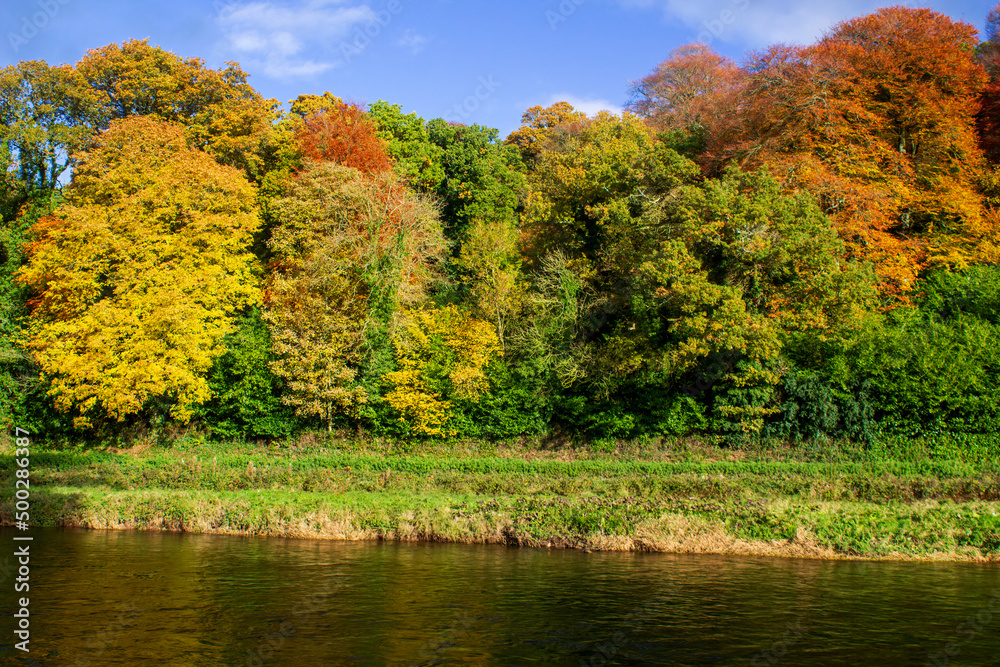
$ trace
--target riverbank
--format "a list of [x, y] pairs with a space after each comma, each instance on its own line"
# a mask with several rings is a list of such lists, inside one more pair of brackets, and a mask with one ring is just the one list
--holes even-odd
[[[996, 441], [909, 441], [879, 448], [775, 446], [734, 450], [691, 441], [624, 445], [610, 452], [581, 448], [477, 443], [397, 443], [374, 440], [331, 440], [270, 446], [213, 443], [195, 439], [147, 449], [36, 451], [31, 458], [31, 524], [331, 539], [428, 540], [562, 548], [737, 554], [837, 559], [848, 558], [1000, 561], [1000, 476]], [[0, 524], [13, 522], [13, 450], [4, 455], [0, 476], [8, 482], [0, 507]]]

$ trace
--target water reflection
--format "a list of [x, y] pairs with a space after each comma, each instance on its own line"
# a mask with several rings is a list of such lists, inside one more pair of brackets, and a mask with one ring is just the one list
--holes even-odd
[[[258, 665], [289, 666], [414, 664], [719, 665], [928, 664], [933, 654], [953, 665], [987, 665], [1000, 663], [1000, 596], [990, 612], [990, 593], [1000, 594], [1000, 566], [969, 564], [828, 562], [755, 558], [528, 550], [462, 545], [354, 543], [167, 534], [38, 529], [32, 548], [32, 650], [26, 665]], [[13, 657], [12, 641], [0, 647], [0, 660]], [[12, 580], [3, 583], [8, 609], [12, 609]], [[11, 531], [0, 531], [0, 543], [11, 545]]]

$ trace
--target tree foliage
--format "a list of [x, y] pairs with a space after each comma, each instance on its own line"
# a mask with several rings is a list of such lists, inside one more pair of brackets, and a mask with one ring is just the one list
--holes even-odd
[[181, 58], [159, 47], [150, 46], [147, 40], [128, 40], [120, 45], [114, 44], [90, 51], [76, 64], [76, 70], [86, 81], [96, 98], [97, 112], [95, 127], [103, 130], [111, 120], [147, 115], [183, 125], [190, 146], [204, 150], [224, 164], [240, 168], [251, 178], [260, 178], [264, 166], [263, 156], [272, 139], [272, 124], [276, 117], [276, 100], [265, 100], [247, 81], [247, 74], [234, 62], [219, 70], [208, 69], [199, 58]]
[[80, 158], [65, 205], [35, 225], [37, 240], [30, 247], [30, 262], [19, 275], [33, 292], [27, 346], [49, 381], [59, 408], [78, 412], [82, 424], [92, 415], [120, 420], [163, 405], [181, 421], [191, 416], [191, 407], [210, 398], [205, 373], [222, 350], [221, 339], [231, 328], [232, 314], [260, 298], [247, 248], [257, 224], [253, 188], [239, 172], [186, 145], [184, 127], [140, 117], [114, 122]]
[[972, 26], [927, 9], [890, 7], [837, 24], [812, 45], [774, 45], [736, 64], [702, 44], [681, 46], [632, 87], [628, 112], [588, 116], [565, 102], [527, 108], [519, 128], [502, 141], [494, 128], [424, 119], [384, 100], [365, 108], [331, 93], [298, 95], [284, 113], [254, 90], [236, 62], [214, 69], [136, 39], [90, 51], [74, 66], [24, 62], [0, 70], [0, 418], [62, 433], [72, 416], [113, 436], [151, 422], [198, 420], [218, 437], [275, 438], [310, 427], [366, 429], [381, 435], [504, 437], [545, 433], [602, 441], [651, 435], [716, 434], [738, 443], [756, 438], [876, 440], [886, 434], [995, 431], [999, 427], [996, 264], [1000, 261], [1000, 8], [987, 14], [985, 41], [979, 44]]
[[3, 168], [0, 215], [8, 219], [16, 215], [20, 208], [33, 198], [56, 191], [71, 165], [73, 152], [83, 149], [92, 136], [97, 109], [93, 94], [77, 71], [68, 66], [51, 67], [41, 61], [27, 61], [0, 70], [0, 163]]
[[892, 7], [838, 25], [816, 44], [806, 47], [775, 47], [754, 57], [743, 69], [740, 125], [735, 131], [715, 137], [715, 149], [722, 158], [735, 157], [742, 165], [765, 166], [790, 187], [802, 187], [818, 196], [855, 257], [874, 263], [885, 293], [898, 294], [914, 287], [920, 269], [929, 263], [961, 266], [980, 260], [978, 246], [996, 233], [994, 218], [984, 218], [976, 185], [982, 160], [973, 125], [978, 98], [986, 78], [974, 57], [975, 29], [929, 10]]
[[332, 163], [308, 163], [305, 169], [296, 176], [286, 196], [273, 204], [279, 223], [270, 242], [275, 258], [268, 285], [265, 315], [270, 324], [277, 356], [273, 370], [287, 381], [289, 390], [285, 400], [301, 415], [318, 417], [330, 429], [338, 416], [356, 416], [358, 406], [369, 398], [357, 374], [391, 324], [395, 310], [421, 301], [434, 278], [444, 245], [435, 209], [388, 173], [367, 177], [356, 169]]
[[586, 114], [575, 110], [568, 102], [562, 101], [546, 107], [536, 106], [529, 108], [522, 116], [522, 124], [520, 128], [512, 133], [506, 138], [505, 143], [516, 146], [525, 162], [532, 162], [540, 155], [552, 135], [561, 131], [571, 131], [574, 123], [578, 123], [586, 119]]
[[404, 314], [405, 323], [398, 331], [394, 341], [399, 369], [386, 375], [393, 388], [384, 398], [400, 415], [400, 420], [409, 425], [412, 432], [423, 435], [455, 435], [449, 427], [453, 399], [476, 399], [489, 388], [486, 367], [499, 351], [498, 338], [489, 323], [470, 317], [452, 305], [439, 309], [414, 311]]
[[303, 156], [314, 161], [331, 161], [349, 167], [354, 167], [366, 175], [390, 170], [392, 165], [384, 144], [377, 134], [377, 127], [360, 106], [341, 102], [328, 109], [314, 112], [304, 117], [301, 125], [296, 132], [295, 139]]
[[708, 136], [721, 134], [731, 118], [734, 99], [740, 84], [739, 70], [734, 62], [717, 54], [704, 44], [697, 43], [677, 48], [650, 74], [632, 84], [632, 100], [628, 108], [662, 132], [681, 132], [693, 134], [703, 142]]

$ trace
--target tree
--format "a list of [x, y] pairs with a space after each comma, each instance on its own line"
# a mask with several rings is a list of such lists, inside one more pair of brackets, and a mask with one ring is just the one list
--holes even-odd
[[96, 110], [95, 97], [81, 76], [69, 66], [51, 67], [40, 61], [27, 61], [0, 70], [0, 150], [4, 156], [0, 213], [5, 220], [14, 217], [26, 202], [39, 196], [51, 196], [72, 164], [72, 155], [83, 148], [93, 135]]
[[138, 115], [151, 115], [163, 120], [183, 124], [190, 146], [204, 150], [224, 164], [242, 169], [251, 179], [259, 180], [265, 167], [264, 156], [273, 140], [273, 123], [277, 118], [277, 101], [263, 99], [247, 82], [247, 74], [234, 62], [219, 70], [208, 69], [201, 59], [179, 57], [158, 47], [150, 46], [147, 40], [129, 40], [120, 45], [114, 44], [88, 51], [75, 67], [96, 94], [100, 116], [97, 126], [102, 130], [112, 120]]
[[413, 311], [405, 314], [405, 324], [398, 331], [394, 341], [399, 369], [386, 375], [393, 388], [384, 398], [399, 413], [401, 422], [408, 423], [414, 432], [424, 435], [455, 435], [447, 426], [451, 417], [452, 399], [476, 399], [489, 388], [486, 367], [499, 351], [498, 340], [491, 326], [486, 322], [470, 317], [453, 305], [440, 309]]
[[503, 221], [491, 224], [483, 221], [476, 221], [472, 226], [455, 263], [468, 287], [471, 304], [477, 316], [494, 324], [502, 355], [506, 350], [506, 341], [511, 325], [523, 306], [525, 286], [521, 270], [521, 258], [517, 248], [518, 232], [512, 221]]
[[319, 417], [329, 430], [338, 417], [357, 416], [360, 405], [370, 398], [359, 372], [376, 362], [382, 346], [388, 346], [396, 310], [421, 302], [434, 276], [445, 246], [434, 208], [407, 189], [391, 174], [362, 175], [358, 170], [333, 163], [306, 163], [306, 168], [295, 177], [286, 196], [273, 204], [278, 223], [270, 243], [275, 256], [268, 284], [265, 315], [270, 325], [276, 355], [274, 371], [286, 380], [289, 390], [285, 399], [300, 415]]
[[544, 108], [540, 106], [531, 107], [522, 116], [522, 124], [520, 128], [509, 135], [504, 143], [516, 146], [520, 150], [522, 158], [526, 163], [531, 163], [540, 155], [551, 135], [562, 127], [571, 126], [586, 119], [586, 114], [575, 110], [568, 102], [562, 101]]
[[341, 102], [326, 110], [314, 112], [304, 117], [301, 125], [295, 133], [295, 139], [303, 156], [314, 161], [332, 161], [349, 167], [353, 167], [366, 174], [388, 171], [393, 167], [384, 143], [377, 134], [377, 127], [360, 106], [347, 104]]
[[601, 112], [596, 118], [582, 122], [572, 130], [552, 137], [536, 160], [530, 177], [523, 218], [525, 255], [537, 266], [542, 257], [552, 251], [561, 250], [573, 256], [582, 256], [593, 262], [600, 259], [601, 251], [606, 242], [609, 225], [620, 212], [630, 217], [630, 211], [644, 202], [657, 199], [681, 183], [696, 176], [696, 166], [656, 140], [652, 131], [635, 116], [627, 113], [620, 117]]
[[978, 56], [989, 78], [980, 100], [981, 108], [976, 118], [981, 147], [990, 163], [996, 166], [1000, 161], [1000, 3], [988, 13], [986, 21], [986, 40], [979, 45]]
[[401, 105], [393, 105], [383, 101], [378, 101], [369, 106], [369, 115], [377, 124], [380, 136], [387, 142], [387, 149], [393, 160], [395, 172], [418, 192], [427, 193], [436, 193], [445, 177], [443, 163], [444, 149], [432, 142], [424, 120], [414, 113], [403, 115]]
[[983, 163], [972, 122], [985, 75], [973, 57], [975, 28], [926, 9], [889, 8], [840, 24], [815, 45], [803, 48], [776, 47], [752, 59], [744, 69], [746, 83], [740, 98], [741, 131], [721, 139], [715, 150], [723, 158], [734, 156], [745, 167], [767, 166], [787, 187], [802, 187], [817, 195], [855, 256], [874, 263], [885, 294], [902, 294], [913, 287], [918, 272], [928, 263], [958, 265], [978, 261], [978, 245], [993, 232], [991, 223], [982, 217], [981, 202], [976, 186]]
[[717, 54], [708, 45], [695, 43], [677, 48], [650, 74], [632, 83], [632, 100], [627, 109], [648, 121], [657, 131], [690, 133], [699, 139], [702, 145], [711, 137], [719, 133], [732, 116], [734, 96], [738, 90], [741, 79], [739, 70], [733, 61]]
[[498, 130], [477, 126], [452, 126], [439, 118], [428, 123], [427, 129], [430, 140], [443, 150], [441, 162], [445, 177], [434, 193], [442, 202], [441, 219], [447, 239], [460, 243], [464, 240], [471, 225], [477, 220], [496, 225], [513, 219], [519, 203], [518, 194], [523, 184], [522, 166], [514, 148], [497, 142]]
[[291, 409], [280, 401], [285, 390], [284, 383], [271, 371], [275, 357], [269, 329], [257, 307], [238, 320], [235, 329], [224, 338], [225, 352], [216, 359], [207, 376], [213, 397], [198, 410], [198, 414], [216, 438], [271, 438], [285, 436], [291, 432], [294, 421]]
[[81, 426], [104, 416], [117, 420], [165, 409], [182, 422], [191, 416], [191, 407], [210, 398], [205, 373], [222, 350], [221, 340], [231, 330], [233, 314], [260, 299], [248, 249], [257, 222], [253, 188], [239, 171], [218, 164], [205, 153], [186, 147], [184, 127], [148, 118], [137, 117], [114, 122], [80, 158], [65, 204], [35, 225], [36, 242], [30, 246], [30, 261], [19, 276], [33, 293], [26, 345], [48, 379], [59, 409], [76, 412]]

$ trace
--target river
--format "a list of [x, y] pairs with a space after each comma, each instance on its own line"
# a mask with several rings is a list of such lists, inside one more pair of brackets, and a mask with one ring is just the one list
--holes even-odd
[[[534, 550], [475, 545], [318, 541], [164, 533], [32, 529], [33, 542], [14, 542], [11, 529], [0, 529], [6, 624], [0, 662], [33, 665], [259, 665], [309, 667], [329, 665], [981, 665], [1000, 665], [1000, 565], [947, 563], [834, 562], [742, 557]], [[30, 544], [30, 588], [29, 597], [31, 653], [16, 651], [12, 634], [15, 574], [10, 567], [16, 545]]]

